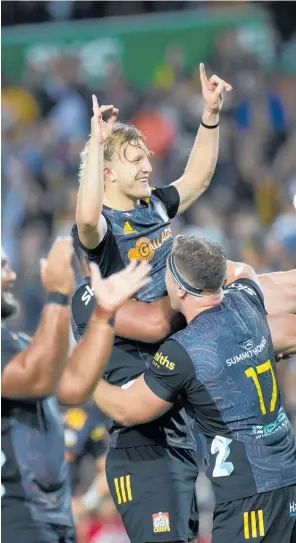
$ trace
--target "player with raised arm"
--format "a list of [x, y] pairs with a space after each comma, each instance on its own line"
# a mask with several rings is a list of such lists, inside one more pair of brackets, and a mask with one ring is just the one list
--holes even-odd
[[[158, 303], [164, 306], [166, 315], [171, 313], [168, 300], [160, 299], [166, 294], [165, 279], [165, 267], [172, 241], [170, 221], [175, 215], [184, 212], [206, 189], [210, 182], [217, 162], [219, 138], [219, 115], [222, 105], [224, 91], [231, 91], [231, 86], [216, 76], [207, 79], [204, 66], [200, 65], [200, 74], [204, 103], [204, 111], [196, 140], [183, 175], [171, 185], [151, 191], [148, 180], [151, 169], [148, 150], [140, 133], [135, 127], [115, 122], [118, 110], [112, 106], [98, 106], [97, 99], [93, 97], [93, 115], [91, 127], [91, 135], [83, 155], [77, 204], [76, 219], [73, 234], [87, 255], [88, 261], [99, 263], [103, 277], [127, 265], [129, 261], [148, 261], [152, 264], [151, 283], [138, 293], [139, 309], [134, 312], [135, 327], [127, 317], [125, 334], [119, 331], [116, 323], [117, 336], [107, 371], [107, 379], [114, 384], [125, 386], [144, 371], [157, 347], [160, 337], [154, 338], [154, 345], [146, 344], [151, 340], [146, 331], [146, 316]], [[195, 483], [197, 472], [195, 453], [195, 442], [188, 419], [181, 402], [160, 424], [152, 424], [130, 430], [125, 429], [116, 424], [111, 428], [111, 447], [106, 464], [109, 480], [113, 477], [119, 485], [119, 491], [115, 492], [113, 484], [110, 488], [132, 542], [143, 543], [150, 541], [188, 541], [196, 537], [198, 529]], [[89, 305], [83, 302], [87, 283], [75, 292], [72, 310], [78, 329], [82, 331]], [[142, 495], [135, 501], [128, 492], [128, 477], [133, 469]], [[171, 521], [166, 527], [158, 527], [154, 519], [160, 511], [165, 511]], [[116, 480], [117, 464], [121, 465], [121, 477]], [[183, 493], [182, 502], [175, 499], [176, 493]], [[111, 115], [106, 123], [102, 116], [107, 113]], [[165, 456], [162, 446], [168, 444]], [[141, 304], [147, 305], [141, 314]], [[141, 468], [146, 461], [147, 469]]]
[[[2, 516], [1, 523], [3, 543], [75, 543], [75, 534], [71, 511], [71, 496], [66, 462], [64, 456], [64, 435], [57, 401], [64, 404], [76, 404], [80, 401], [86, 401], [92, 393], [107, 361], [113, 340], [113, 312], [148, 281], [149, 265], [143, 264], [133, 271], [135, 265], [102, 282], [113, 302], [112, 311], [97, 305], [89, 322], [88, 329], [83, 339], [68, 358], [70, 317], [69, 300], [73, 287], [74, 276], [71, 265], [72, 245], [70, 238], [55, 241], [47, 259], [42, 260], [41, 277], [48, 296], [37, 332], [32, 339], [22, 333], [16, 333], [3, 324], [1, 337], [2, 403], [1, 421], [2, 449], [1, 453], [2, 465]], [[1, 315], [3, 321], [14, 314], [18, 306], [12, 290], [16, 276], [9, 266], [4, 252], [2, 250], [1, 267]], [[118, 289], [112, 288], [115, 280]]]
[[[242, 543], [249, 539], [264, 543], [294, 543], [296, 535], [294, 508], [296, 501], [296, 445], [291, 425], [283, 408], [276, 374], [275, 349], [279, 351], [296, 352], [296, 316], [273, 316], [271, 322], [272, 339], [267, 320], [263, 295], [256, 275], [252, 267], [242, 264], [228, 263], [234, 282], [224, 285], [227, 274], [227, 262], [221, 246], [208, 240], [187, 236], [177, 236], [168, 261], [166, 276], [167, 289], [173, 309], [183, 313], [188, 323], [187, 327], [166, 340], [159, 348], [149, 369], [126, 390], [115, 387], [101, 380], [94, 397], [98, 404], [110, 417], [127, 426], [150, 421], [168, 412], [181, 395], [184, 400], [187, 413], [198, 430], [206, 437], [208, 453], [208, 476], [212, 482], [216, 499], [212, 543]], [[129, 488], [137, 500], [139, 491], [132, 471]], [[277, 332], [282, 321], [287, 329]], [[100, 287], [94, 281], [94, 288]]]

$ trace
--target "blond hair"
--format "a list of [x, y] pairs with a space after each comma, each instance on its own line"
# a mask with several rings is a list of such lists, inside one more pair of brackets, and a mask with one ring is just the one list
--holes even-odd
[[[121, 149], [123, 145], [133, 144], [135, 146], [140, 146], [141, 142], [143, 144], [145, 139], [142, 134], [135, 126], [117, 122], [119, 123], [114, 123], [110, 137], [106, 141], [104, 147], [104, 161], [111, 161], [113, 157], [114, 153], [116, 149]], [[84, 148], [80, 155], [80, 164], [78, 177], [80, 183], [83, 176], [88, 155], [89, 143], [89, 139], [86, 143]], [[149, 153], [148, 149], [146, 148], [147, 152]]]

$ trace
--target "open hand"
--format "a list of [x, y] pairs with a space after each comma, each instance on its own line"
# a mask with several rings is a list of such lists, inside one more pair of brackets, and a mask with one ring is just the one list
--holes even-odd
[[99, 268], [96, 264], [90, 263], [92, 287], [94, 293], [98, 304], [101, 308], [109, 312], [114, 312], [130, 298], [134, 294], [141, 288], [150, 282], [149, 273], [150, 275], [151, 267], [147, 262], [141, 262], [139, 265], [136, 261], [132, 261], [126, 268], [119, 272], [112, 275], [105, 279], [102, 278]]

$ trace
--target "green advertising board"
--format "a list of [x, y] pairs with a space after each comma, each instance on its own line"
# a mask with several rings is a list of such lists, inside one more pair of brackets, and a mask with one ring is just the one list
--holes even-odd
[[269, 63], [272, 50], [271, 38], [265, 13], [259, 6], [250, 6], [220, 10], [216, 12], [200, 9], [186, 11], [127, 17], [76, 21], [7, 27], [2, 30], [2, 71], [12, 81], [17, 82], [21, 80], [26, 60], [32, 58], [46, 59], [47, 55], [56, 50], [76, 51], [81, 58], [86, 78], [97, 80], [104, 75], [110, 59], [120, 59], [127, 79], [131, 83], [141, 87], [152, 83], [156, 67], [163, 62], [166, 48], [173, 45], [183, 49], [187, 67], [191, 68], [201, 61], [206, 59], [213, 49], [213, 45], [217, 36], [227, 29], [237, 28], [242, 41], [251, 49], [256, 51], [265, 63]]

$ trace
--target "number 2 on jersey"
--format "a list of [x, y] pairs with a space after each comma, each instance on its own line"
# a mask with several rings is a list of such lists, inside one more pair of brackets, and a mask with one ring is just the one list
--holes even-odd
[[233, 472], [234, 467], [232, 462], [225, 462], [230, 453], [230, 448], [229, 446], [232, 441], [232, 439], [217, 435], [212, 442], [211, 449], [211, 453], [214, 454], [218, 453], [213, 471], [213, 477], [217, 477], [228, 476]]
[[272, 376], [272, 393], [270, 403], [270, 412], [273, 412], [275, 409], [278, 389], [277, 388], [277, 383], [274, 371], [270, 360], [269, 360], [259, 365], [254, 368], [251, 367], [246, 370], [245, 371], [246, 376], [252, 378], [254, 382], [257, 392], [259, 400], [260, 408], [263, 415], [267, 413], [265, 404], [263, 396], [262, 388], [259, 381], [258, 375], [270, 371]]

